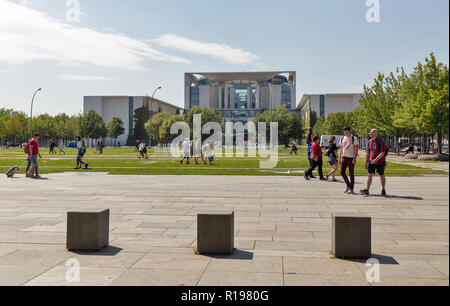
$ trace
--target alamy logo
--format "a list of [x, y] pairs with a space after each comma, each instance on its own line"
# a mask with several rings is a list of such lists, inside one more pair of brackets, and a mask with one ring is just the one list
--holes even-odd
[[[188, 149], [190, 145], [193, 149], [193, 155], [201, 155], [203, 145], [208, 144], [212, 147], [218, 149], [216, 156], [221, 157], [225, 156], [227, 158], [248, 156], [249, 157], [260, 157], [260, 168], [265, 169], [270, 169], [275, 168], [278, 164], [278, 122], [272, 122], [269, 127], [270, 139], [266, 138], [268, 129], [266, 122], [259, 122], [257, 127], [254, 122], [250, 121], [245, 124], [241, 122], [225, 122], [225, 135], [223, 135], [221, 123], [215, 122], [211, 122], [205, 123], [202, 127], [201, 115], [195, 114], [193, 120], [193, 132], [187, 122], [176, 122], [171, 127], [170, 133], [173, 135], [178, 135], [172, 142], [170, 147], [172, 156], [177, 157], [183, 156], [182, 152], [178, 148], [183, 147], [183, 143], [188, 143], [184, 147]], [[202, 136], [209, 135], [209, 137], [202, 142]], [[193, 136], [192, 142], [191, 135]]]
[[65, 15], [66, 22], [73, 23], [79, 23], [80, 21], [80, 1], [78, 0], [66, 0], [66, 9], [67, 7], [66, 13], [66, 17]]
[[380, 18], [380, 1], [378, 0], [367, 0], [366, 3], [366, 7], [370, 8], [367, 10], [365, 18], [368, 23], [379, 23], [381, 19]]
[[374, 283], [379, 283], [380, 281], [380, 263], [377, 259], [371, 258], [366, 262], [366, 266], [368, 269], [368, 271], [366, 273], [366, 279], [369, 283], [373, 284]]
[[68, 269], [65, 277], [67, 282], [70, 283], [79, 283], [80, 281], [80, 261], [74, 258], [70, 258], [72, 259], [67, 260], [65, 264], [65, 265]]

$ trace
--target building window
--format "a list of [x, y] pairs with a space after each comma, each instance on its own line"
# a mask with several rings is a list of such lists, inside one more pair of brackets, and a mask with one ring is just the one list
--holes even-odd
[[195, 86], [192, 86], [190, 89], [190, 108], [192, 108], [194, 106], [198, 106], [200, 105], [199, 100], [199, 87]]
[[291, 86], [289, 85], [283, 84], [281, 87], [282, 92], [281, 93], [281, 105], [286, 107], [287, 109], [291, 109]]
[[323, 116], [324, 118], [325, 114], [325, 97], [326, 96], [322, 95], [320, 97], [320, 114], [321, 118]]

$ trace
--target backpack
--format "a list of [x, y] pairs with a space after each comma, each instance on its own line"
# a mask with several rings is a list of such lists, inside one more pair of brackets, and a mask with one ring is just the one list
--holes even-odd
[[24, 153], [28, 155], [29, 153], [29, 144], [28, 144], [26, 145], [25, 145], [24, 149]]

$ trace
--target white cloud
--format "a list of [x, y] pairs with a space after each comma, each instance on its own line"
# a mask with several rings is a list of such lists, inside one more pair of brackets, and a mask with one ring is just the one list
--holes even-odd
[[128, 37], [123, 34], [99, 32], [88, 28], [68, 24], [52, 18], [45, 13], [5, 0], [0, 0], [0, 11], [2, 15], [0, 19], [0, 44], [1, 48], [0, 57], [0, 62], [18, 64], [38, 60], [52, 60], [62, 63], [80, 63], [98, 66], [131, 70], [144, 70], [142, 62], [149, 59], [176, 63], [191, 64], [187, 59], [169, 55], [154, 49], [146, 42]]
[[193, 40], [174, 34], [165, 34], [152, 41], [163, 47], [171, 48], [190, 53], [205, 55], [221, 59], [233, 64], [245, 64], [252, 63], [258, 60], [259, 56], [247, 51], [241, 49], [237, 49], [225, 44], [202, 42]]
[[100, 76], [88, 75], [59, 75], [58, 78], [65, 81], [100, 81], [115, 80], [116, 78]]

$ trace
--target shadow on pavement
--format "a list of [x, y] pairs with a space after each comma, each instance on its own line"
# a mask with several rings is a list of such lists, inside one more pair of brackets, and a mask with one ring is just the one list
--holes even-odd
[[250, 252], [242, 250], [235, 249], [232, 254], [228, 255], [212, 254], [200, 254], [203, 256], [209, 257], [217, 259], [222, 259], [241, 260], [252, 260], [254, 255], [252, 252]]
[[123, 250], [124, 249], [112, 246], [108, 246], [98, 251], [69, 251], [72, 253], [80, 255], [91, 256], [115, 256]]

